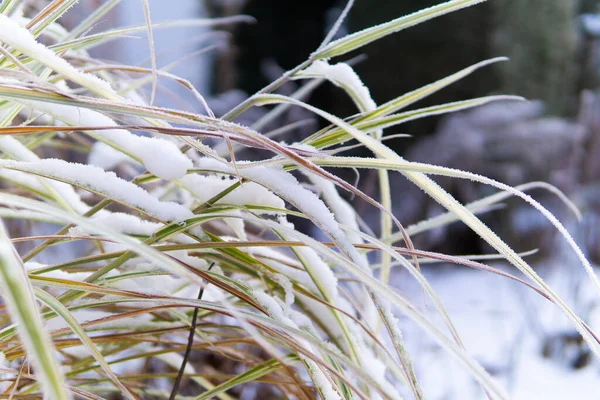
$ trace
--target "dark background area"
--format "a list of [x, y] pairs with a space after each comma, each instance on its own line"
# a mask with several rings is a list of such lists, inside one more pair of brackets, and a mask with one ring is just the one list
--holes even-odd
[[[494, 0], [455, 12], [394, 34], [369, 45], [358, 52], [330, 61], [339, 62], [363, 56], [354, 67], [378, 104], [433, 82], [483, 60], [505, 55], [511, 60], [486, 67], [411, 107], [422, 107], [495, 94], [513, 94], [540, 101], [539, 106], [503, 107], [486, 111], [422, 119], [387, 130], [385, 134], [406, 133], [413, 137], [390, 140], [387, 144], [409, 160], [432, 163], [479, 173], [512, 185], [538, 180], [550, 182], [576, 199], [591, 184], [595, 185], [600, 173], [590, 160], [600, 157], [595, 150], [598, 108], [595, 98], [598, 76], [598, 40], [584, 30], [581, 14], [598, 12], [597, 0]], [[318, 47], [332, 23], [346, 3], [334, 0], [308, 0], [304, 1], [256, 0], [225, 4], [216, 0], [207, 2], [211, 16], [224, 16], [242, 13], [254, 16], [258, 23], [233, 27], [232, 47], [220, 54], [215, 65], [214, 92], [219, 94], [236, 88], [252, 94], [286, 71], [301, 63]], [[520, 202], [508, 202], [508, 209], [483, 218], [519, 251], [552, 246], [553, 227], [524, 211]], [[441, 3], [436, 0], [357, 0], [343, 27], [346, 32], [354, 32]], [[398, 175], [393, 173], [394, 212], [406, 225], [440, 213], [440, 209]], [[429, 235], [418, 244], [432, 249], [457, 253], [476, 253], [489, 251], [471, 231], [456, 223], [443, 233]], [[311, 104], [343, 117], [355, 114], [354, 105], [341, 90], [328, 83], [318, 88], [308, 100]], [[468, 203], [490, 193], [489, 188], [449, 179], [441, 179], [440, 183], [461, 202]], [[564, 206], [540, 190], [537, 198], [559, 216], [566, 214]], [[360, 188], [376, 197], [375, 176], [364, 172]], [[376, 226], [378, 219], [371, 208], [357, 201], [355, 205], [370, 225]]]

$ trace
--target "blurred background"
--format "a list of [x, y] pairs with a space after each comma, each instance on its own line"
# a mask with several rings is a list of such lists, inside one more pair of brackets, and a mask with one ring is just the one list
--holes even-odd
[[[412, 107], [422, 107], [499, 93], [521, 95], [530, 101], [498, 103], [453, 115], [414, 121], [385, 132], [387, 136], [399, 133], [412, 135], [385, 142], [409, 160], [436, 164], [482, 174], [514, 186], [534, 181], [548, 182], [562, 190], [581, 210], [583, 217], [580, 222], [556, 195], [540, 188], [528, 192], [550, 210], [567, 226], [594, 265], [600, 264], [600, 100], [598, 88], [600, 73], [600, 2], [596, 0], [493, 0], [392, 35], [338, 61], [351, 61], [378, 104], [428, 84], [485, 59], [506, 55], [511, 60], [491, 65]], [[344, 7], [344, 0], [150, 0], [152, 22], [201, 17], [221, 18], [241, 14], [254, 16], [256, 23], [224, 24], [218, 33], [202, 27], [155, 29], [158, 65], [192, 82], [207, 99], [216, 114], [222, 114], [285, 72], [301, 63], [316, 49]], [[495, 276], [433, 263], [423, 269], [447, 306], [470, 352], [519, 399], [548, 398], [597, 398], [600, 377], [598, 365], [575, 333], [553, 308], [520, 287]], [[600, 329], [600, 314], [585, 273], [550, 223], [524, 201], [508, 200], [499, 208], [482, 215], [482, 219], [519, 252], [539, 250], [527, 259], [592, 326]], [[415, 360], [426, 393], [433, 399], [480, 398], [478, 389], [449, 358], [408, 325], [404, 335], [420, 357]], [[338, 35], [353, 32], [437, 4], [437, 0], [358, 0]], [[454, 254], [489, 254], [492, 250], [466, 228], [458, 223], [414, 238], [416, 247]], [[399, 175], [392, 175], [395, 214], [405, 226], [444, 211]], [[145, 37], [119, 39], [118, 46], [97, 47], [95, 56], [149, 66], [149, 51]], [[357, 112], [342, 91], [325, 83], [311, 93], [309, 102], [344, 118]], [[304, 111], [293, 109], [260, 131], [265, 132], [293, 123], [298, 125], [285, 138], [286, 142], [298, 141], [325, 123]], [[142, 6], [139, 0], [123, 0], [104, 22], [104, 27], [143, 24]], [[158, 104], [201, 112], [200, 104], [185, 90], [166, 82], [157, 99]], [[436, 179], [460, 201], [467, 204], [495, 191], [469, 181]], [[399, 270], [394, 283], [407, 296], [419, 296], [419, 289]], [[355, 204], [368, 226], [377, 231], [378, 213], [358, 200]], [[76, 21], [104, 1], [84, 0], [68, 15]], [[363, 171], [358, 186], [376, 197], [376, 180]], [[238, 119], [249, 126], [266, 111], [255, 108]], [[291, 94], [300, 87], [295, 81], [280, 88], [282, 94]]]

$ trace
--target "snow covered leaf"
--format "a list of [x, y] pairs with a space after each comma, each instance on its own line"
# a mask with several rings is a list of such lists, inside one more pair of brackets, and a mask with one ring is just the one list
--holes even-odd
[[[126, 205], [144, 212], [153, 217], [163, 221], [180, 221], [192, 215], [191, 211], [178, 203], [161, 201], [139, 186], [120, 178], [115, 174], [94, 166], [83, 164], [71, 163], [57, 159], [45, 159], [33, 162], [24, 162], [5, 160], [0, 160], [0, 167], [29, 173], [53, 179], [71, 184], [101, 195], [107, 198]], [[82, 202], [78, 208], [80, 213], [87, 207]]]

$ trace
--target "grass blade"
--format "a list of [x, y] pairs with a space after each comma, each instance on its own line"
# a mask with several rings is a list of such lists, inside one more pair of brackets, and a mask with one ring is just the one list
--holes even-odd
[[3, 298], [6, 303], [11, 317], [15, 322], [20, 336], [26, 348], [28, 357], [35, 368], [45, 393], [52, 399], [61, 400], [68, 400], [72, 398], [71, 394], [65, 389], [65, 379], [62, 374], [60, 365], [56, 359], [54, 347], [50, 338], [44, 327], [33, 293], [31, 285], [27, 277], [24, 267], [11, 243], [3, 224], [0, 220], [0, 273], [3, 290]]
[[391, 34], [457, 10], [465, 8], [482, 2], [486, 0], [453, 0], [436, 6], [430, 7], [406, 16], [398, 18], [389, 22], [363, 30], [332, 42], [328, 45], [316, 52], [313, 56], [314, 59], [326, 59], [342, 55], [362, 47], [372, 42]]

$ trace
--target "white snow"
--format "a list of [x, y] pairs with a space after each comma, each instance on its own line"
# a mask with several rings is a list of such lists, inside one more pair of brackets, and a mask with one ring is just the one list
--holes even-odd
[[[69, 125], [109, 127], [115, 127], [115, 129], [88, 131], [91, 136], [133, 157], [142, 163], [150, 172], [158, 177], [168, 180], [178, 179], [184, 176], [188, 169], [192, 167], [192, 161], [182, 153], [176, 145], [162, 138], [139, 136], [120, 128], [112, 119], [98, 112], [85, 108], [53, 103], [27, 100], [21, 102], [31, 107], [44, 112]], [[103, 164], [96, 153], [94, 160], [94, 164]], [[112, 155], [109, 160], [113, 162], [116, 157]]]
[[[265, 308], [272, 318], [290, 327], [298, 329], [298, 326], [284, 310], [278, 301], [261, 290], [254, 290], [253, 295], [258, 302]], [[315, 385], [322, 393], [325, 400], [339, 400], [341, 399], [339, 395], [334, 389], [329, 381], [323, 372], [319, 367], [316, 362], [305, 356], [301, 356], [308, 367], [310, 375]], [[304, 340], [300, 340], [302, 347], [314, 353], [312, 346]]]
[[[255, 205], [283, 209], [285, 209], [285, 202], [280, 198], [264, 187], [254, 182], [246, 182], [217, 201], [216, 204], [227, 204], [239, 206]], [[205, 203], [213, 197], [225, 190], [238, 181], [223, 177], [211, 175], [189, 174], [180, 180], [182, 184], [195, 195], [196, 199], [201, 203]], [[261, 210], [256, 210], [256, 212], [261, 212]]]
[[131, 158], [124, 153], [117, 150], [102, 142], [99, 141], [94, 143], [88, 157], [88, 163], [106, 170], [113, 169], [122, 162], [131, 161]]
[[[43, 277], [59, 279], [75, 281], [82, 281], [86, 279], [91, 273], [85, 272], [77, 272], [71, 273], [58, 269], [57, 270], [49, 271], [38, 275]], [[25, 269], [29, 272], [41, 269], [47, 268], [48, 265], [36, 262], [30, 261], [25, 263], [24, 262]]]
[[24, 220], [53, 223], [54, 224], [61, 224], [61, 221], [51, 216], [39, 212], [26, 210], [15, 210], [8, 208], [4, 208], [0, 207], [0, 217], [5, 218]]
[[299, 263], [295, 258], [291, 258], [276, 250], [268, 247], [252, 247], [247, 249], [251, 255], [287, 277], [292, 279], [314, 293], [318, 293], [317, 287], [310, 278], [307, 272], [304, 271]]
[[164, 221], [180, 221], [193, 215], [190, 210], [177, 203], [161, 201], [142, 188], [132, 183], [122, 179], [112, 172], [108, 172], [98, 167], [83, 164], [71, 163], [57, 159], [46, 159], [33, 162], [23, 162], [7, 160], [0, 160], [0, 167], [9, 168], [38, 174], [62, 180], [101, 194], [116, 201], [132, 206], [145, 212], [152, 216]]
[[306, 247], [299, 247], [295, 249], [298, 254], [305, 262], [307, 271], [313, 276], [314, 281], [319, 283], [319, 284], [325, 292], [326, 298], [334, 301], [339, 298], [338, 285], [337, 279], [330, 266], [325, 263], [313, 249]]
[[[494, 275], [470, 269], [426, 266], [423, 271], [446, 308], [468, 351], [507, 391], [512, 399], [520, 400], [539, 399], [556, 400], [570, 398], [581, 400], [596, 399], [600, 376], [599, 363], [593, 360], [590, 365], [580, 370], [575, 370], [559, 358], [545, 358], [541, 355], [543, 342], [551, 333], [565, 329], [573, 331], [568, 321], [556, 307], [539, 296], [513, 282]], [[413, 355], [413, 362], [419, 382], [427, 399], [438, 400], [452, 398], [484, 400], [486, 396], [466, 371], [445, 351], [434, 345], [431, 339], [402, 316], [398, 315], [409, 354]], [[394, 270], [391, 282], [409, 298], [414, 299], [413, 304], [442, 327], [443, 323], [435, 310], [424, 306], [421, 287], [409, 278], [406, 271]], [[542, 272], [548, 282], [560, 283], [574, 278], [564, 276], [573, 273], [572, 268], [560, 262], [550, 278], [548, 270]], [[587, 281], [585, 292], [594, 293], [592, 286]]]
[[[341, 327], [335, 318], [332, 308], [310, 297], [298, 294], [297, 299], [315, 320], [321, 322], [326, 328], [332, 339], [343, 340], [344, 333]], [[337, 300], [334, 305], [339, 308], [344, 309], [344, 307], [340, 307], [341, 299]], [[349, 311], [347, 308], [345, 311]], [[345, 319], [346, 323], [347, 319]]]
[[231, 218], [223, 218], [223, 220], [229, 228], [231, 228], [239, 240], [247, 241], [247, 236], [245, 226], [245, 221], [241, 217], [241, 210], [231, 210], [223, 214], [226, 215], [231, 215]]
[[[156, 231], [164, 226], [165, 224], [144, 220], [134, 215], [119, 212], [112, 212], [105, 210], [101, 210], [89, 218], [90, 219], [120, 233], [129, 235], [150, 236]], [[168, 240], [179, 243], [195, 243], [194, 239], [182, 234], [178, 234]], [[72, 235], [91, 234], [95, 233], [78, 226], [70, 229], [68, 233]]]
[[313, 63], [307, 68], [296, 75], [302, 77], [322, 77], [328, 80], [337, 86], [346, 90], [355, 102], [360, 111], [372, 111], [377, 107], [371, 96], [369, 89], [365, 85], [350, 65], [343, 62], [331, 65], [327, 61], [318, 60]]
[[[140, 257], [128, 263], [128, 272], [150, 272], [150, 275], [131, 277], [123, 279], [110, 280], [110, 286], [114, 288], [126, 290], [132, 290], [147, 294], [175, 296], [185, 298], [190, 298], [197, 295], [197, 286], [188, 284], [187, 280], [176, 277], [163, 274], [165, 273], [152, 274], [160, 270], [161, 266], [151, 263], [145, 262]], [[208, 264], [203, 260], [197, 257], [189, 256], [186, 251], [176, 251], [174, 252], [169, 252], [169, 256], [195, 268], [205, 270]]]
[[311, 372], [312, 378], [316, 386], [320, 389], [323, 396], [324, 400], [341, 400], [341, 398], [337, 392], [335, 391], [330, 382], [322, 371], [315, 362], [311, 360], [307, 360], [307, 365]]
[[261, 290], [254, 290], [252, 293], [255, 298], [266, 310], [273, 319], [291, 327], [297, 328], [297, 326], [285, 313], [283, 309], [279, 303], [271, 296]]
[[[354, 338], [360, 364], [364, 367], [365, 372], [373, 378], [381, 387], [384, 391], [384, 393], [394, 399], [401, 399], [400, 395], [390, 382], [386, 378], [386, 372], [387, 368], [383, 361], [378, 358], [370, 348], [366, 347], [365, 343], [360, 339]], [[383, 398], [376, 389], [372, 389], [370, 398], [373, 400], [378, 400]]]
[[[3, 266], [0, 276], [0, 282], [3, 294], [3, 301], [12, 320], [16, 325], [18, 333], [29, 359], [36, 370], [45, 372], [37, 374], [41, 384], [47, 394], [55, 395], [61, 395], [61, 390], [53, 390], [52, 380], [56, 381], [59, 386], [63, 385], [65, 381], [64, 376], [57, 372], [53, 378], [47, 368], [59, 368], [60, 364], [57, 359], [53, 344], [45, 327], [36, 302], [31, 284], [18, 254], [12, 244], [3, 223], [0, 223], [0, 262]], [[71, 398], [71, 396], [63, 396], [62, 398]]]
[[109, 84], [105, 81], [91, 74], [88, 74], [77, 70], [66, 61], [58, 56], [54, 52], [35, 40], [32, 34], [26, 29], [22, 27], [16, 22], [4, 15], [0, 13], [0, 41], [1, 41], [17, 49], [24, 54], [44, 64], [53, 70], [62, 74], [77, 83], [93, 91], [101, 94], [110, 96], [114, 99], [119, 97]]
[[159, 223], [143, 220], [133, 215], [119, 212], [118, 213], [106, 212], [97, 214], [91, 217], [92, 220], [97, 221], [109, 228], [124, 234], [150, 236], [157, 230], [165, 225]]
[[295, 298], [294, 297], [293, 286], [290, 280], [286, 276], [281, 274], [277, 274], [274, 278], [277, 283], [284, 289], [285, 299], [285, 303], [287, 307], [291, 307], [294, 302]]
[[363, 243], [361, 236], [351, 231], [360, 231], [356, 217], [356, 213], [353, 207], [341, 197], [335, 186], [332, 182], [312, 173], [305, 172], [305, 174], [310, 180], [320, 191], [321, 196], [333, 213], [338, 222], [351, 229], [347, 231], [348, 238], [354, 243]]
[[[107, 116], [91, 109], [47, 102], [21, 99], [17, 100], [21, 104], [51, 116], [67, 125], [71, 125], [107, 127], [115, 127], [115, 129], [99, 130], [87, 130], [87, 134], [113, 148], [125, 155], [119, 157], [105, 149], [97, 150], [93, 155], [92, 164], [104, 167], [112, 167], [123, 158], [130, 157], [141, 163], [154, 175], [165, 180], [174, 180], [183, 177], [193, 165], [192, 161], [180, 151], [175, 142], [167, 140], [168, 136], [164, 138], [139, 136], [119, 127], [117, 123]], [[14, 153], [19, 150], [14, 137], [2, 144], [6, 152], [23, 159], [29, 151], [21, 149], [21, 153]], [[11, 84], [19, 82], [12, 79], [0, 78], [0, 82]], [[102, 160], [104, 156], [108, 160]]]
[[[297, 208], [309, 216], [326, 233], [330, 235], [339, 242], [347, 253], [352, 255], [355, 262], [361, 258], [355, 248], [351, 245], [346, 234], [342, 231], [331, 212], [316, 194], [303, 187], [294, 176], [279, 168], [263, 166], [256, 166], [249, 168], [238, 168], [240, 176], [256, 182], [272, 191], [292, 204]], [[198, 168], [218, 172], [229, 174], [233, 176], [237, 175], [236, 171], [230, 166], [213, 159], [204, 157], [198, 160]], [[237, 162], [240, 166], [244, 164]]]
[[[36, 179], [30, 175], [26, 174], [22, 174], [18, 171], [3, 171], [3, 175], [8, 178], [21, 178], [21, 182], [25, 185], [38, 190], [50, 196], [56, 194], [60, 197], [60, 201], [64, 203], [73, 210], [79, 213], [87, 211], [88, 207], [82, 202], [80, 198], [70, 185], [50, 179], [40, 178]], [[38, 156], [17, 140], [11, 137], [2, 137], [0, 140], [0, 150], [19, 161], [34, 162], [39, 162]]]
[[0, 150], [7, 155], [16, 160], [25, 161], [35, 161], [39, 158], [30, 150], [19, 141], [11, 136], [0, 136]]
[[41, 184], [40, 180], [33, 175], [17, 171], [4, 169], [5, 170], [0, 170], [0, 178], [10, 181], [17, 185], [29, 188], [36, 191], [43, 193], [47, 193], [46, 187]]
[[[300, 328], [304, 329], [317, 336], [316, 330], [313, 324], [314, 321], [309, 318], [304, 312], [298, 311], [290, 307], [288, 311], [290, 319]], [[337, 347], [334, 348], [339, 351]]]

